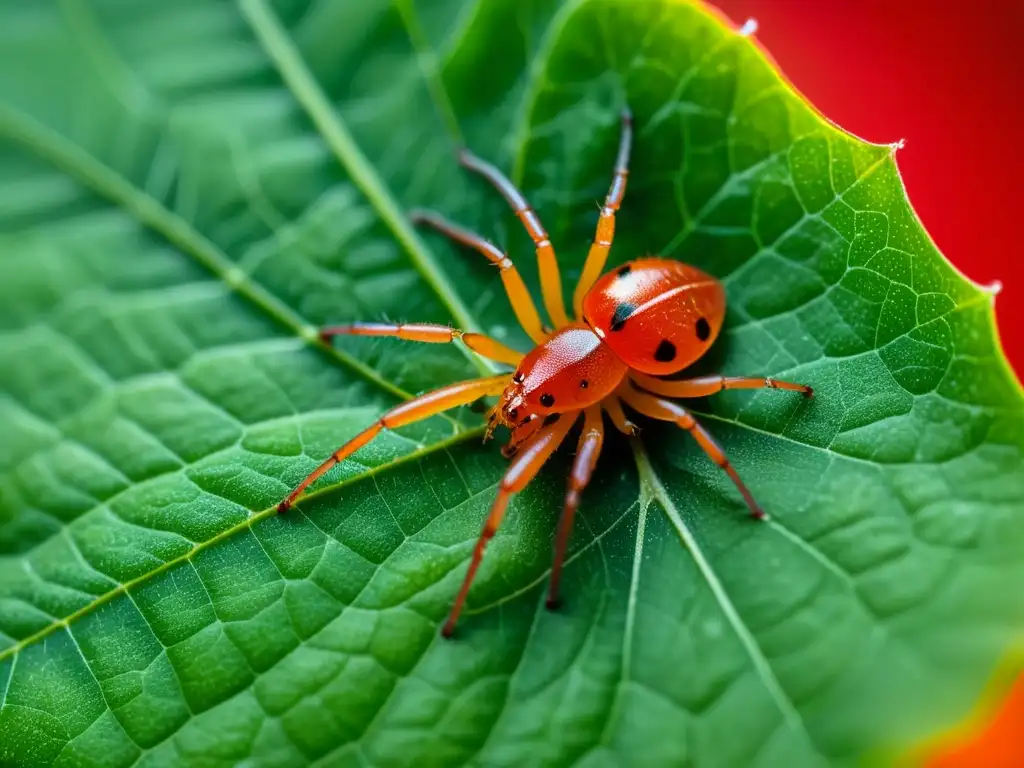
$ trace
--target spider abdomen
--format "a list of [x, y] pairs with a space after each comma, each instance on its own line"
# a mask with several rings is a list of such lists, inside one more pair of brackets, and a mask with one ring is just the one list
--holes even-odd
[[663, 375], [679, 371], [695, 362], [713, 343], [721, 327], [725, 310], [725, 295], [721, 283], [701, 270], [681, 262], [656, 258], [644, 258], [627, 263], [602, 276], [589, 291], [583, 300], [583, 316], [588, 325], [628, 367], [646, 374]]

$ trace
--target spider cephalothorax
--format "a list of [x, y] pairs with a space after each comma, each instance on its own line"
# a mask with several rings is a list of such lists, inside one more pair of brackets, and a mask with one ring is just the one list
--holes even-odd
[[461, 339], [473, 352], [516, 369], [509, 373], [453, 384], [398, 405], [331, 455], [280, 503], [278, 511], [285, 512], [310, 484], [386, 428], [396, 428], [486, 396], [500, 396], [488, 415], [487, 438], [499, 424], [512, 433], [502, 452], [512, 460], [474, 550], [466, 575], [442, 632], [451, 636], [489, 539], [499, 526], [511, 496], [527, 485], [581, 417], [584, 421], [556, 538], [548, 605], [556, 606], [562, 565], [579, 497], [591, 477], [603, 443], [605, 414], [622, 433], [635, 436], [637, 429], [627, 417], [623, 405], [654, 419], [673, 422], [690, 432], [707, 455], [731, 477], [754, 518], [765, 516], [716, 441], [685, 408], [665, 398], [697, 398], [730, 388], [779, 388], [812, 395], [811, 387], [762, 377], [707, 377], [669, 380], [657, 377], [680, 372], [704, 354], [719, 334], [725, 315], [725, 294], [719, 281], [695, 267], [667, 259], [645, 258], [631, 261], [601, 276], [613, 240], [615, 215], [624, 197], [633, 120], [626, 111], [612, 184], [599, 217], [596, 234], [574, 294], [574, 321], [566, 312], [554, 250], [539, 219], [518, 190], [496, 168], [463, 150], [461, 164], [487, 178], [505, 196], [536, 245], [544, 304], [555, 330], [547, 330], [516, 268], [503, 252], [487, 241], [431, 212], [415, 212], [413, 218], [484, 254], [498, 268], [518, 321], [536, 345], [526, 355], [483, 335], [430, 324], [391, 325], [367, 323], [323, 329], [325, 342], [337, 335], [388, 336], [429, 343], [445, 343]]

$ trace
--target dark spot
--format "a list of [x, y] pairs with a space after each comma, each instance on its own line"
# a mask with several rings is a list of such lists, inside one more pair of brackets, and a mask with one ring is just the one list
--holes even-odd
[[624, 326], [626, 321], [636, 310], [636, 305], [627, 302], [623, 302], [616, 307], [610, 326], [610, 329], [615, 332], [620, 331]]
[[580, 388], [584, 389], [588, 388], [589, 384], [589, 381], [585, 379], [582, 379], [579, 384]]
[[654, 359], [659, 362], [667, 363], [675, 359], [677, 352], [676, 347], [670, 340], [663, 339], [659, 344], [654, 354]]
[[518, 412], [518, 408], [513, 408], [509, 410], [508, 409], [507, 415], [509, 418], [514, 420], [517, 416]]
[[518, 384], [523, 382], [525, 378], [523, 372], [516, 372], [512, 379], [514, 383]]
[[711, 331], [710, 325], [706, 318], [700, 316], [696, 323], [696, 335], [700, 341], [705, 341], [710, 337]]
[[545, 427], [555, 423], [559, 421], [561, 414], [553, 413], [546, 416], [542, 424]]
[[544, 393], [539, 398], [541, 405], [545, 407], [550, 407], [554, 405], [555, 399], [552, 395], [548, 393]]
[[631, 272], [631, 267], [628, 263], [618, 269], [615, 274], [619, 277], [624, 277]]

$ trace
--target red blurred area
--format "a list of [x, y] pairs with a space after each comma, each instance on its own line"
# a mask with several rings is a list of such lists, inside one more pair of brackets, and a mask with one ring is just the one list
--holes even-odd
[[[770, 53], [790, 81], [829, 119], [861, 138], [880, 143], [907, 141], [896, 157], [911, 201], [939, 249], [968, 277], [981, 284], [1002, 283], [996, 304], [1001, 342], [1019, 378], [1024, 377], [1024, 269], [1020, 252], [1024, 174], [1024, 148], [1020, 129], [1024, 124], [1024, 0], [711, 0], [737, 25], [752, 17], [758, 21], [757, 39]], [[961, 733], [952, 734], [921, 763], [928, 768], [1024, 768], [1024, 677], [1020, 678], [1001, 709]]]
[[711, 0], [737, 25], [752, 16], [759, 22], [756, 38], [772, 55], [790, 81], [829, 119], [863, 139], [881, 143], [907, 140], [896, 156], [912, 203], [940, 250], [968, 277], [981, 284], [1003, 283], [996, 304], [1002, 344], [1019, 377], [1024, 376], [1024, 279], [1019, 230], [1024, 214], [1020, 209], [1024, 179], [1024, 150], [1020, 129], [1024, 122], [1024, 40], [1024, 0]]
[[932, 756], [925, 763], [925, 768], [1019, 768], [1024, 765], [1024, 676], [1018, 680], [1001, 709], [983, 723], [980, 732], [969, 732], [961, 739], [954, 739], [945, 745], [934, 750]]

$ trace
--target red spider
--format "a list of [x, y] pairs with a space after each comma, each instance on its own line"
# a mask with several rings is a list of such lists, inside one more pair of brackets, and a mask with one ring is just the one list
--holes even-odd
[[477, 250], [497, 266], [518, 321], [536, 345], [526, 356], [482, 334], [464, 332], [441, 325], [361, 323], [323, 329], [325, 342], [337, 335], [384, 336], [429, 343], [449, 343], [459, 339], [480, 356], [516, 367], [516, 371], [446, 386], [398, 405], [341, 447], [299, 484], [277, 507], [285, 513], [308, 486], [383, 430], [406, 425], [486, 396], [501, 395], [498, 404], [489, 412], [488, 436], [499, 423], [510, 428], [512, 437], [502, 452], [512, 459], [477, 542], [465, 578], [441, 634], [451, 637], [487, 544], [498, 529], [512, 495], [525, 488], [583, 413], [583, 426], [554, 545], [554, 556], [547, 607], [557, 607], [561, 570], [579, 497], [592, 475], [604, 438], [603, 410], [622, 433], [635, 436], [637, 429], [624, 414], [623, 403], [651, 418], [673, 422], [689, 432], [712, 461], [728, 473], [755, 518], [766, 516], [715, 440], [686, 409], [664, 398], [696, 398], [728, 389], [777, 388], [813, 395], [810, 387], [769, 378], [712, 376], [677, 380], [656, 378], [686, 369], [706, 352], [720, 331], [725, 310], [724, 289], [716, 279], [694, 267], [675, 261], [656, 258], [637, 259], [601, 276], [613, 239], [616, 213], [624, 197], [632, 134], [632, 117], [625, 111], [614, 177], [574, 297], [575, 322], [567, 316], [554, 250], [539, 218], [522, 195], [498, 169], [464, 150], [459, 163], [489, 180], [507, 200], [535, 243], [544, 303], [556, 329], [546, 330], [525, 284], [509, 258], [491, 243], [430, 211], [413, 212], [414, 222], [427, 224], [456, 241]]

